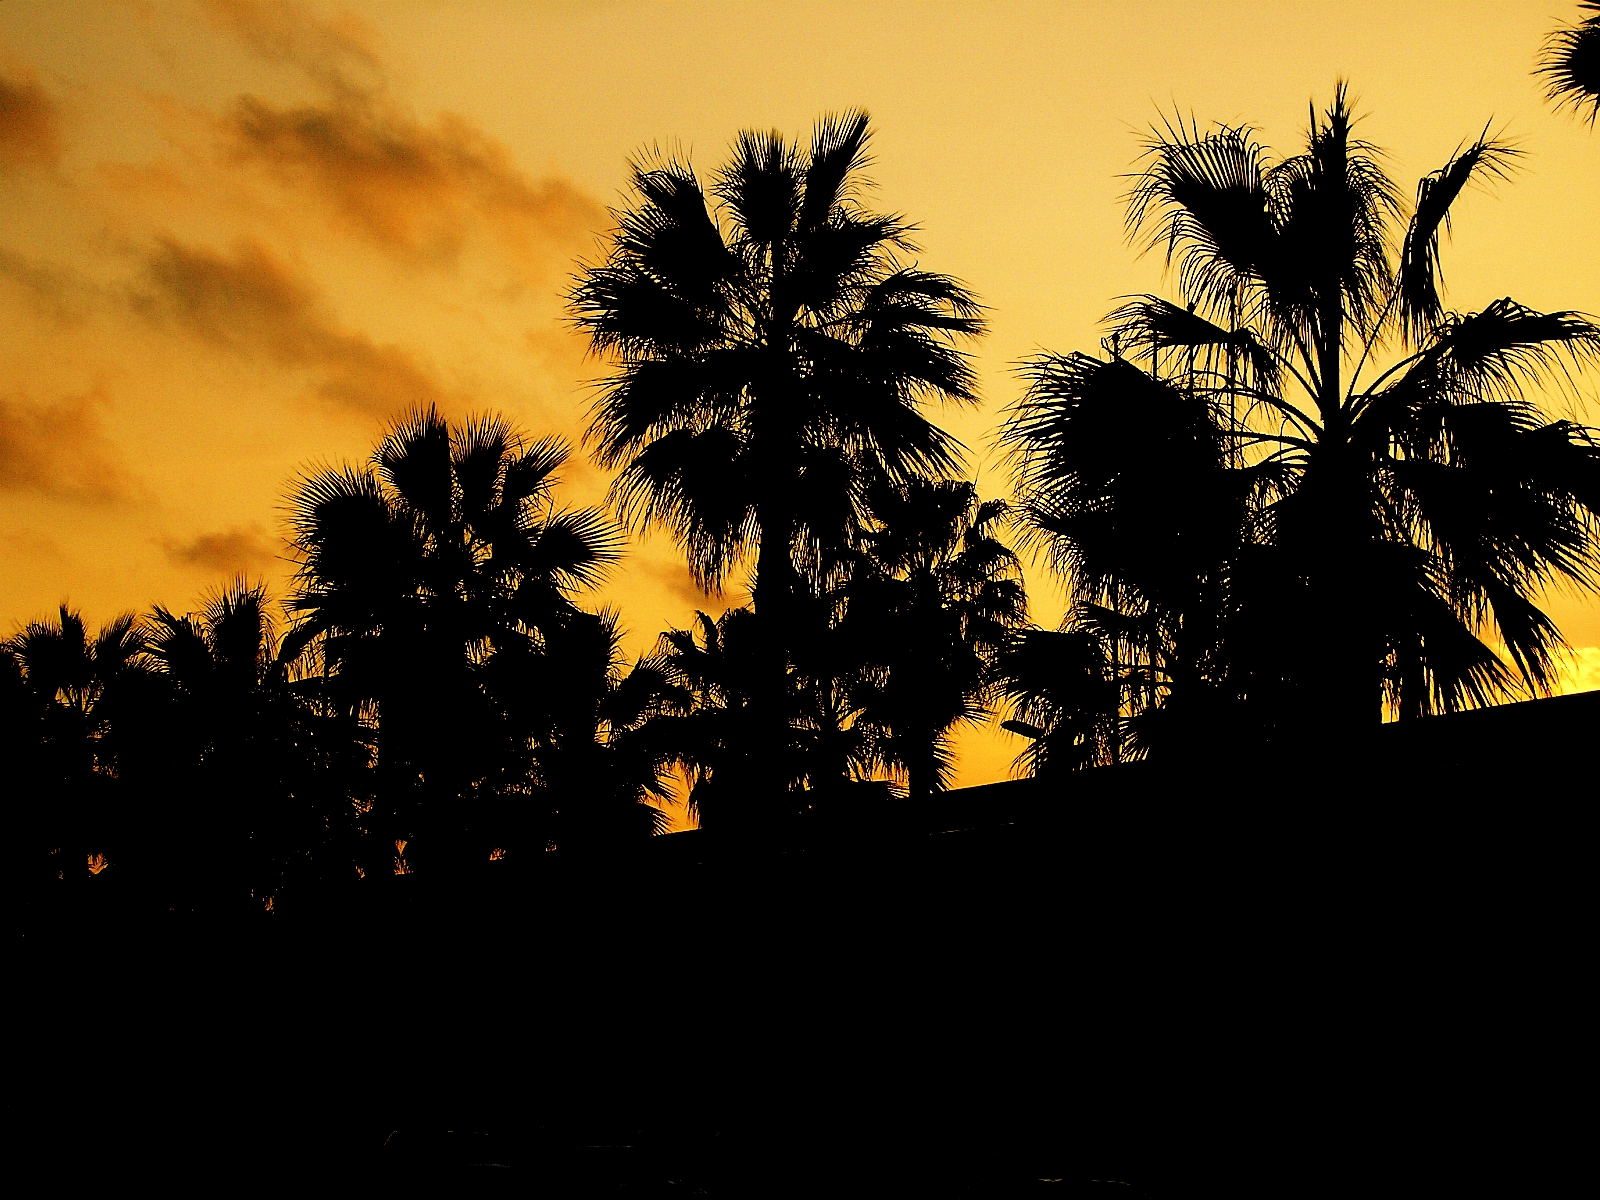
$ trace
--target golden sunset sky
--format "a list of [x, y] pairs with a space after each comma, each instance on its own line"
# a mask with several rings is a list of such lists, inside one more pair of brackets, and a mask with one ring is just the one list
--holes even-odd
[[[713, 170], [741, 127], [771, 127], [803, 136], [822, 112], [860, 105], [874, 117], [876, 202], [921, 226], [922, 265], [963, 278], [989, 306], [993, 332], [976, 350], [985, 404], [945, 415], [986, 495], [1007, 491], [990, 435], [1019, 388], [1012, 365], [1037, 349], [1095, 349], [1100, 318], [1125, 294], [1162, 289], [1163, 262], [1126, 243], [1121, 198], [1148, 128], [1163, 112], [1257, 126], [1275, 150], [1293, 152], [1308, 112], [1347, 77], [1403, 191], [1488, 123], [1526, 152], [1517, 177], [1461, 200], [1445, 265], [1449, 304], [1468, 311], [1506, 294], [1536, 308], [1600, 310], [1600, 132], [1552, 110], [1531, 72], [1544, 35], [1580, 15], [1575, 2], [1173, 3], [297, 3], [269, 0], [0, 1], [0, 635], [68, 600], [92, 622], [157, 602], [182, 612], [232, 573], [265, 578], [280, 595], [290, 572], [280, 535], [285, 493], [299, 471], [366, 455], [387, 420], [414, 403], [509, 413], [531, 433], [580, 437], [598, 365], [564, 323], [562, 295], [577, 260], [596, 258], [632, 154], [657, 145]], [[618, 607], [637, 653], [665, 627], [743, 599], [700, 597], [666, 536], [641, 541], [593, 601]], [[1549, 603], [1578, 654], [1566, 686], [1600, 687], [1600, 603], [1564, 595]], [[966, 737], [961, 783], [1004, 778], [1017, 740], [994, 729]], [[1546, 407], [1598, 423], [1600, 382], [1590, 376]], [[568, 501], [599, 501], [608, 481], [576, 455], [565, 482]], [[1056, 583], [1030, 573], [1035, 619], [1053, 626], [1063, 605]]]

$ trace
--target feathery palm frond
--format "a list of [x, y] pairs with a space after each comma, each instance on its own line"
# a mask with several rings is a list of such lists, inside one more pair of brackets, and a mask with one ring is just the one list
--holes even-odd
[[1600, 115], [1600, 0], [1580, 0], [1580, 9], [1590, 14], [1573, 27], [1556, 30], [1549, 35], [1542, 50], [1537, 72], [1545, 78], [1548, 97], [1560, 108], [1570, 106], [1582, 119], [1587, 108], [1587, 123], [1592, 126]]

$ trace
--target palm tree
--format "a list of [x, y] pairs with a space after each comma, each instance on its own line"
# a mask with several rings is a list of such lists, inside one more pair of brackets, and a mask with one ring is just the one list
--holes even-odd
[[869, 134], [866, 114], [853, 112], [820, 120], [806, 149], [775, 133], [744, 132], [707, 189], [688, 163], [654, 158], [633, 166], [634, 204], [616, 215], [618, 228], [605, 261], [584, 270], [571, 296], [574, 317], [597, 351], [618, 363], [595, 404], [590, 437], [601, 465], [619, 470], [611, 496], [629, 529], [660, 524], [684, 547], [694, 578], [707, 590], [717, 590], [752, 552], [764, 682], [758, 702], [770, 731], [784, 721], [790, 687], [786, 645], [807, 566], [842, 543], [872, 480], [946, 473], [957, 461], [960, 447], [922, 414], [926, 400], [974, 401], [972, 371], [955, 341], [982, 332], [978, 305], [960, 283], [903, 261], [915, 251], [905, 219], [871, 212], [862, 201]]
[[688, 775], [687, 809], [703, 827], [752, 828], [790, 816], [774, 798], [751, 792], [781, 774], [784, 794], [804, 781], [807, 765], [796, 727], [801, 706], [793, 674], [783, 723], [789, 734], [780, 740], [765, 735], [755, 700], [761, 683], [754, 614], [748, 607], [735, 607], [714, 619], [701, 611], [688, 629], [670, 629], [661, 635], [656, 650], [644, 663], [657, 677], [659, 702], [645, 727], [654, 744]]
[[1574, 27], [1558, 29], [1546, 39], [1537, 72], [1546, 78], [1549, 98], [1560, 108], [1570, 106], [1581, 118], [1587, 108], [1587, 122], [1592, 126], [1600, 115], [1600, 0], [1580, 0], [1580, 9], [1591, 14]]
[[[485, 814], [524, 788], [532, 769], [534, 730], [511, 690], [564, 692], [567, 683], [551, 665], [547, 650], [580, 615], [573, 593], [594, 583], [619, 554], [618, 539], [601, 512], [558, 508], [552, 492], [568, 449], [555, 437], [528, 442], [504, 420], [488, 416], [452, 427], [431, 408], [399, 420], [379, 444], [368, 469], [327, 469], [301, 482], [292, 500], [293, 539], [300, 558], [299, 589], [288, 605], [299, 618], [283, 649], [290, 661], [310, 650], [326, 682], [320, 703], [366, 718], [375, 731], [377, 806], [364, 815], [370, 849], [364, 873], [401, 871], [414, 862], [450, 860], [463, 865], [504, 847], [505, 831], [484, 827]], [[388, 848], [401, 841], [410, 847], [403, 860]]]
[[870, 493], [870, 524], [861, 537], [860, 558], [844, 591], [848, 605], [843, 623], [856, 657], [882, 670], [875, 696], [865, 705], [867, 720], [882, 731], [881, 751], [887, 765], [905, 773], [912, 799], [925, 798], [948, 785], [952, 766], [951, 738], [956, 727], [986, 719], [998, 654], [1012, 632], [1026, 620], [1026, 599], [1019, 560], [997, 537], [997, 526], [1007, 518], [1007, 506], [1001, 501], [980, 501], [975, 486], [965, 481], [917, 480], [901, 485], [882, 484]]
[[[1232, 619], [1231, 585], [1249, 565], [1251, 499], [1271, 491], [1280, 469], [1275, 462], [1238, 462], [1206, 396], [1154, 377], [1123, 357], [1114, 334], [1107, 362], [1085, 354], [1040, 356], [1023, 367], [1030, 388], [1002, 434], [1016, 455], [1024, 541], [1039, 546], [1070, 587], [1069, 631], [1031, 633], [1008, 648], [1004, 668], [1008, 695], [1019, 705], [1016, 730], [1037, 738], [1060, 727], [1054, 753], [1041, 744], [1029, 749], [1030, 761], [1048, 753], [1057, 767], [1071, 757], [1060, 752], [1061, 737], [1083, 749], [1085, 766], [1144, 755], [1177, 711], [1191, 750], [1221, 718], [1237, 685], [1228, 657], [1250, 627]], [[1036, 654], [1062, 664], [1063, 679], [1047, 686], [1027, 656]]]
[[1013, 716], [1001, 726], [1030, 740], [1016, 761], [1015, 767], [1032, 777], [1054, 778], [1066, 772], [1114, 764], [1124, 757], [1120, 714], [1124, 706], [1122, 688], [1114, 674], [1107, 640], [1092, 629], [1063, 630], [1026, 629], [1016, 632], [1003, 651], [996, 668], [1001, 690], [1013, 707]]
[[[1142, 654], [1147, 706], [1185, 692], [1251, 699], [1258, 714], [1291, 695], [1276, 717], [1319, 732], [1379, 719], [1384, 704], [1406, 716], [1488, 702], [1520, 686], [1547, 691], [1561, 635], [1531, 596], [1556, 580], [1593, 587], [1599, 566], [1600, 456], [1592, 429], [1543, 418], [1526, 393], [1600, 352], [1600, 329], [1577, 312], [1538, 313], [1505, 298], [1469, 315], [1446, 311], [1440, 295], [1439, 235], [1466, 186], [1505, 175], [1516, 152], [1482, 135], [1421, 181], [1409, 220], [1372, 147], [1354, 136], [1349, 94], [1341, 83], [1327, 111], [1313, 114], [1306, 152], [1272, 163], [1250, 128], [1161, 127], [1129, 197], [1129, 229], [1175, 262], [1185, 304], [1142, 296], [1112, 314], [1107, 357], [1042, 355], [1026, 366], [1030, 387], [1011, 415], [1004, 436], [1014, 454], [1023, 518], [1066, 570], [1103, 631]], [[1484, 641], [1492, 630], [1510, 662]]]
[[523, 839], [526, 844], [552, 843], [570, 850], [658, 834], [666, 828], [666, 814], [652, 802], [670, 797], [666, 774], [671, 752], [646, 726], [671, 703], [668, 684], [650, 661], [637, 662], [625, 671], [615, 613], [574, 614], [545, 645], [543, 669], [563, 683], [561, 690], [518, 687], [520, 680], [508, 679], [494, 691], [531, 710], [528, 724], [535, 730], [530, 795], [537, 800], [534, 816], [541, 822], [538, 836]]
[[56, 618], [30, 622], [6, 644], [13, 704], [22, 710], [32, 733], [21, 739], [23, 760], [12, 766], [14, 808], [30, 864], [49, 878], [85, 878], [85, 864], [94, 856], [128, 872], [125, 852], [138, 817], [138, 807], [118, 784], [121, 768], [141, 751], [142, 713], [150, 710], [149, 677], [137, 620], [131, 612], [115, 617], [91, 636], [80, 614], [62, 604]]
[[277, 655], [277, 633], [264, 587], [240, 580], [208, 596], [197, 615], [177, 615], [158, 605], [144, 624], [148, 655], [168, 687], [167, 708], [159, 737], [163, 759], [161, 804], [146, 816], [146, 842], [165, 865], [158, 873], [165, 887], [189, 880], [189, 894], [269, 906], [289, 876], [324, 864], [324, 853], [351, 822], [350, 785], [359, 782], [366, 752], [336, 720], [324, 720], [300, 695], [288, 663]]

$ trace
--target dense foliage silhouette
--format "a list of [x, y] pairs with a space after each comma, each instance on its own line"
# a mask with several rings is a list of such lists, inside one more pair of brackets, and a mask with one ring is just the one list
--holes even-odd
[[575, 319], [599, 351], [618, 363], [595, 404], [590, 436], [601, 465], [619, 470], [612, 496], [629, 530], [657, 524], [673, 532], [700, 584], [716, 591], [752, 556], [755, 644], [764, 664], [752, 703], [774, 753], [752, 756], [752, 789], [782, 793], [798, 785], [778, 746], [789, 743], [793, 658], [786, 643], [808, 621], [806, 596], [827, 591], [874, 485], [950, 474], [959, 461], [959, 446], [921, 412], [929, 399], [974, 401], [972, 370], [955, 342], [982, 332], [978, 305], [962, 284], [904, 261], [915, 249], [906, 219], [872, 212], [863, 203], [869, 134], [866, 114], [853, 112], [819, 121], [807, 148], [774, 133], [742, 132], [730, 158], [706, 186], [688, 163], [652, 156], [634, 164], [632, 206], [615, 213], [619, 227], [604, 261], [584, 270], [571, 296]]
[[[1365, 1178], [1375, 1123], [1418, 1141], [1415, 1086], [1376, 1119], [1332, 1083], [1324, 1109], [1282, 1104], [1279, 1078], [1242, 1070], [1252, 1038], [1272, 1048], [1273, 1070], [1337, 1080], [1294, 1052], [1305, 1026], [1345, 1031], [1327, 1057], [1364, 1078], [1401, 1012], [1329, 999], [1329, 1020], [1241, 1001], [1332, 974], [1397, 995], [1396, 963], [1439, 974], [1418, 948], [1445, 925], [1436, 896], [1468, 897], [1495, 862], [1500, 892], [1468, 926], [1462, 962], [1508, 929], [1519, 956], [1559, 962], [1571, 937], [1548, 915], [1582, 910], [1544, 816], [1508, 852], [1503, 797], [1526, 782], [1527, 755], [1481, 751], [1492, 740], [1574, 744], [1600, 694], [1352, 738], [1384, 710], [1406, 719], [1549, 689], [1555, 625], [1534, 604], [1552, 581], [1593, 587], [1600, 572], [1600, 448], [1583, 426], [1546, 418], [1528, 397], [1563, 368], [1600, 356], [1600, 329], [1576, 312], [1536, 313], [1506, 299], [1473, 314], [1447, 312], [1439, 292], [1438, 235], [1462, 190], [1509, 168], [1513, 150], [1485, 135], [1420, 182], [1413, 212], [1354, 135], [1344, 88], [1312, 119], [1305, 152], [1274, 163], [1247, 128], [1162, 127], [1130, 195], [1129, 227], [1177, 265], [1182, 301], [1140, 296], [1111, 315], [1105, 356], [1040, 354], [1001, 443], [1015, 457], [1014, 501], [987, 500], [958, 477], [961, 447], [924, 414], [930, 401], [974, 398], [962, 341], [982, 332], [979, 308], [964, 286], [907, 264], [907, 222], [863, 206], [867, 117], [857, 112], [818, 124], [810, 146], [744, 133], [705, 189], [686, 163], [651, 159], [635, 168], [633, 206], [571, 295], [576, 320], [614, 367], [592, 412], [598, 458], [618, 473], [611, 514], [561, 504], [566, 447], [494, 416], [448, 421], [436, 410], [402, 415], [365, 463], [316, 470], [291, 484], [288, 531], [297, 569], [281, 618], [262, 586], [235, 579], [185, 613], [122, 614], [94, 633], [67, 605], [0, 644], [0, 759], [8, 768], [9, 867], [23, 894], [25, 937], [56, 913], [136, 911], [171, 938], [126, 938], [126, 957], [82, 951], [90, 925], [66, 921], [64, 966], [34, 973], [25, 994], [73, 1001], [44, 1023], [21, 1019], [75, 1120], [85, 1098], [111, 1096], [105, 1127], [157, 1148], [163, 1178], [202, 1141], [154, 1098], [160, 1083], [187, 1083], [228, 1132], [232, 1173], [307, 1175], [285, 1151], [321, 1103], [332, 1138], [351, 1142], [364, 1122], [420, 1111], [419, 1125], [386, 1125], [381, 1169], [362, 1179], [448, 1184], [505, 1169], [512, 1140], [449, 1118], [478, 1111], [508, 1125], [559, 1111], [561, 1132], [525, 1141], [521, 1157], [550, 1188], [646, 1194], [641, 1141], [595, 1132], [630, 1107], [682, 1148], [658, 1114], [694, 1112], [709, 1189], [810, 1196], [849, 1176], [841, 1167], [864, 1155], [885, 1167], [883, 1189], [924, 1195], [1058, 1194], [1066, 1180], [950, 1171], [963, 1142], [1007, 1147], [1021, 1125], [1197, 1179], [1195, 1159], [1244, 1164], [1280, 1196], [1262, 1160], [1338, 1162]], [[622, 548], [621, 530], [665, 527], [708, 596], [750, 577], [752, 602], [668, 631], [630, 664], [621, 651], [620, 614], [583, 606]], [[1031, 780], [944, 801], [955, 736], [1005, 704]], [[1030, 627], [1015, 529], [1066, 578], [1074, 605], [1063, 629]], [[709, 834], [635, 846], [667, 826], [659, 802], [681, 787]], [[1073, 1062], [1073, 1088], [1041, 1087], [1052, 1062]], [[1296, 805], [1245, 775], [1294, 780]], [[1462, 1037], [1447, 1027], [1439, 1062], [1459, 1065]], [[1507, 918], [1512, 893], [1527, 893], [1528, 921]]]
[[869, 494], [870, 522], [860, 535], [851, 578], [843, 589], [847, 607], [841, 624], [856, 657], [870, 668], [871, 688], [864, 705], [866, 719], [878, 729], [882, 761], [905, 775], [911, 797], [922, 798], [949, 785], [954, 765], [950, 740], [956, 727], [986, 720], [995, 695], [996, 663], [1008, 636], [1026, 622], [1027, 602], [1018, 557], [999, 539], [1009, 512], [1002, 501], [982, 501], [972, 483], [921, 479], [900, 485], [882, 484]]
[[[329, 469], [302, 480], [293, 497], [292, 523], [301, 583], [289, 606], [299, 620], [288, 640], [291, 655], [311, 654], [320, 668], [319, 701], [357, 719], [371, 736], [375, 777], [372, 804], [361, 815], [368, 855], [363, 871], [385, 873], [403, 841], [403, 867], [465, 869], [495, 854], [541, 852], [556, 835], [553, 823], [565, 800], [549, 780], [570, 774], [578, 737], [595, 743], [598, 706], [611, 683], [613, 631], [576, 607], [572, 594], [595, 583], [620, 552], [616, 533], [598, 510], [558, 508], [552, 491], [568, 450], [555, 438], [527, 441], [503, 419], [487, 416], [452, 427], [431, 409], [401, 419], [379, 445], [367, 469]], [[637, 796], [630, 801], [647, 829], [652, 820]]]
[[[1516, 152], [1485, 133], [1420, 182], [1411, 211], [1361, 139], [1342, 84], [1298, 154], [1274, 162], [1249, 128], [1162, 125], [1129, 194], [1129, 230], [1177, 267], [1180, 302], [1140, 296], [1113, 312], [1104, 356], [1040, 354], [1022, 366], [1026, 389], [1000, 434], [1015, 467], [1015, 501], [986, 500], [957, 474], [964, 449], [926, 415], [929, 402], [976, 399], [963, 342], [983, 332], [979, 306], [963, 285], [915, 266], [910, 224], [865, 206], [868, 118], [857, 112], [819, 122], [808, 145], [746, 131], [707, 186], [684, 161], [644, 159], [604, 260], [582, 269], [570, 296], [574, 320], [611, 365], [590, 416], [595, 457], [616, 474], [610, 514], [557, 500], [568, 447], [489, 415], [452, 423], [430, 408], [398, 418], [364, 464], [319, 468], [292, 484], [287, 531], [298, 571], [279, 618], [262, 587], [235, 580], [188, 613], [124, 614], [93, 634], [71, 608], [25, 627], [0, 647], [5, 753], [23, 794], [13, 873], [32, 889], [133, 887], [159, 908], [271, 911], [287, 889], [365, 886], [412, 873], [457, 880], [566, 850], [617, 846], [666, 828], [661, 802], [679, 789], [707, 828], [779, 838], [911, 815], [951, 783], [955, 733], [1009, 705], [1007, 728], [1028, 738], [1019, 771], [1046, 778], [1157, 753], [1199, 763], [1254, 737], [1345, 736], [1386, 712], [1408, 718], [1550, 689], [1562, 640], [1534, 597], [1552, 582], [1593, 586], [1600, 571], [1600, 454], [1594, 430], [1538, 412], [1533, 389], [1600, 355], [1600, 329], [1578, 312], [1536, 313], [1506, 298], [1468, 315], [1444, 308], [1437, 243], [1463, 190], [1507, 174]], [[748, 581], [752, 602], [665, 632], [642, 660], [623, 659], [618, 614], [581, 603], [622, 552], [624, 530], [668, 529], [708, 597]], [[1062, 630], [1030, 627], [1014, 528], [1066, 578], [1074, 605]]]
[[[1578, 312], [1541, 313], [1504, 298], [1473, 314], [1447, 311], [1440, 294], [1439, 237], [1467, 186], [1505, 176], [1517, 152], [1484, 135], [1420, 181], [1409, 218], [1375, 148], [1356, 137], [1348, 90], [1341, 84], [1326, 111], [1312, 114], [1305, 151], [1274, 163], [1249, 127], [1162, 126], [1129, 195], [1128, 229], [1175, 265], [1183, 303], [1141, 296], [1111, 314], [1106, 356], [1040, 354], [1023, 368], [1029, 389], [1011, 413], [1002, 438], [1013, 454], [1023, 523], [1073, 587], [1075, 631], [1101, 639], [1130, 742], [1147, 750], [1155, 739], [1192, 748], [1213, 741], [1218, 724], [1337, 731], [1378, 721], [1386, 708], [1404, 717], [1489, 703], [1520, 688], [1547, 693], [1563, 641], [1534, 596], [1550, 584], [1594, 585], [1600, 565], [1600, 454], [1594, 430], [1540, 413], [1529, 393], [1600, 354], [1600, 329]], [[1039, 704], [1022, 671], [1012, 686]]]

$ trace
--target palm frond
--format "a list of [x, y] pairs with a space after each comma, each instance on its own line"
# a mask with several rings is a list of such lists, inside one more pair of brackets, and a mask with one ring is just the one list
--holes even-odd
[[816, 229], [831, 222], [840, 206], [853, 200], [862, 183], [862, 173], [872, 162], [866, 150], [870, 141], [869, 116], [865, 111], [856, 109], [824, 116], [815, 127], [804, 170], [804, 187], [799, 219], [802, 229]]
[[1572, 311], [1541, 313], [1503, 297], [1476, 314], [1448, 315], [1437, 327], [1425, 363], [1414, 369], [1420, 374], [1432, 371], [1446, 393], [1457, 400], [1517, 399], [1525, 387], [1543, 384], [1564, 362], [1579, 365], [1600, 361], [1600, 328], [1584, 314]]
[[1403, 329], [1414, 344], [1418, 344], [1444, 317], [1440, 291], [1442, 277], [1438, 260], [1440, 229], [1450, 230], [1451, 206], [1470, 182], [1507, 178], [1512, 163], [1522, 152], [1505, 142], [1487, 137], [1487, 127], [1482, 135], [1456, 152], [1444, 166], [1425, 176], [1418, 184], [1416, 206], [1403, 243], [1397, 279], [1398, 313]]
[[1580, 9], [1591, 14], [1572, 28], [1558, 29], [1549, 35], [1541, 52], [1537, 73], [1545, 78], [1548, 98], [1560, 109], [1569, 106], [1592, 127], [1600, 113], [1600, 4], [1593, 0], [1580, 0]]
[[1265, 148], [1248, 127], [1223, 127], [1205, 135], [1179, 118], [1163, 122], [1146, 144], [1146, 164], [1127, 195], [1127, 226], [1131, 238], [1147, 237], [1146, 249], [1164, 248], [1168, 265], [1177, 262], [1181, 292], [1208, 313], [1222, 318], [1239, 309], [1248, 284], [1259, 279], [1278, 255], [1273, 199], [1266, 186]]
[[436, 531], [447, 530], [458, 515], [452, 466], [451, 430], [434, 406], [412, 410], [394, 422], [372, 456], [380, 478]]
[[[1253, 330], [1246, 327], [1226, 329], [1187, 309], [1156, 296], [1141, 296], [1133, 299], [1107, 316], [1105, 322], [1111, 330], [1120, 356], [1136, 357], [1141, 347], [1186, 348], [1232, 353], [1249, 372], [1258, 389], [1270, 394], [1276, 393], [1280, 385], [1280, 363], [1273, 350], [1260, 341]], [[1205, 366], [1211, 367], [1213, 356], [1208, 356]]]

